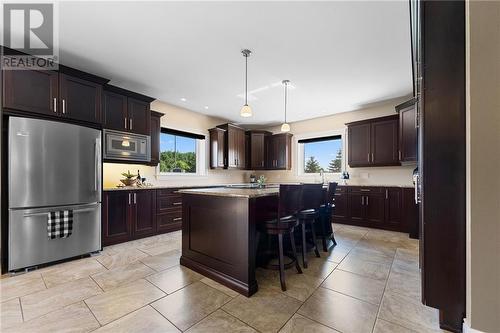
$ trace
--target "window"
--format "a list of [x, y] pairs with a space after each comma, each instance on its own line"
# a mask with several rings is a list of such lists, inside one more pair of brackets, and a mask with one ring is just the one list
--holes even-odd
[[342, 172], [343, 166], [343, 149], [342, 136], [340, 135], [331, 136], [298, 140], [298, 142], [302, 149], [302, 170], [304, 174], [318, 173], [321, 171], [328, 173], [338, 173]]
[[185, 132], [164, 128], [162, 127], [160, 137], [160, 160], [159, 169], [160, 173], [179, 173], [196, 174], [198, 169], [198, 153], [199, 141], [205, 139], [205, 137], [201, 135]]

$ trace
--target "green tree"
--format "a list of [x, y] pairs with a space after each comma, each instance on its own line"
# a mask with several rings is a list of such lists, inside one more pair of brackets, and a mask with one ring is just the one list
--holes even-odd
[[160, 172], [177, 172], [196, 173], [196, 154], [193, 152], [185, 152], [183, 153], [171, 151], [163, 151], [160, 155]]
[[328, 166], [328, 172], [334, 173], [339, 172], [341, 172], [342, 168], [342, 153], [341, 149], [339, 149], [335, 158], [331, 160]]
[[314, 156], [310, 156], [306, 163], [305, 167], [304, 169], [305, 173], [316, 173], [320, 172], [322, 168], [321, 167], [319, 163], [315, 158]]

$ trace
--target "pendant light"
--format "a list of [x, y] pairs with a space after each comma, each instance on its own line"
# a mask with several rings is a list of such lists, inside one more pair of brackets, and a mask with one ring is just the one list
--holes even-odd
[[250, 106], [249, 106], [247, 102], [248, 86], [248, 57], [250, 56], [251, 52], [250, 50], [246, 49], [245, 49], [241, 51], [243, 55], [245, 58], [245, 103], [243, 107], [242, 107], [240, 111], [240, 115], [243, 117], [251, 117], [252, 115], [252, 110]]
[[287, 93], [288, 85], [290, 81], [288, 80], [283, 80], [282, 83], [284, 86], [284, 105], [285, 121], [282, 125], [281, 128], [281, 132], [289, 132], [290, 130], [290, 126], [287, 122]]

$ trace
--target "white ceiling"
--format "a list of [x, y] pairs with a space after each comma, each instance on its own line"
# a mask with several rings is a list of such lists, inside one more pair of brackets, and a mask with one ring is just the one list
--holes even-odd
[[[290, 122], [358, 109], [370, 104], [410, 94], [412, 90], [408, 1], [343, 2], [61, 2], [59, 8], [60, 16], [59, 27], [61, 63], [110, 78], [112, 84], [154, 97], [160, 100], [198, 112], [226, 118], [235, 122], [251, 124], [268, 124], [281, 122], [283, 118], [283, 89], [280, 80], [289, 79], [293, 88], [289, 90], [288, 118]], [[245, 119], [238, 115], [243, 102], [244, 82], [244, 58], [240, 52], [245, 47], [253, 51], [249, 61], [249, 79], [250, 103], [255, 116]]]

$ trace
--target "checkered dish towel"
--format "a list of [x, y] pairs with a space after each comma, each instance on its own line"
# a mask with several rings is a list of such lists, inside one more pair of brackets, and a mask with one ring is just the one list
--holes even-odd
[[73, 222], [73, 210], [64, 210], [62, 211], [56, 211], [48, 213], [47, 227], [47, 234], [49, 239], [64, 238], [68, 237], [72, 234]]

